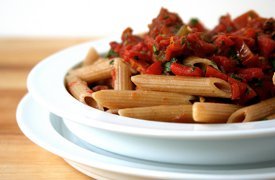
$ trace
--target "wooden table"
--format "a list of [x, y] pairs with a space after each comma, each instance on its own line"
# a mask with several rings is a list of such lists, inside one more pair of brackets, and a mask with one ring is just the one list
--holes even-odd
[[75, 179], [79, 180], [86, 179], [91, 179], [72, 168], [60, 158], [56, 156], [36, 145], [24, 136], [17, 125], [15, 115], [17, 105], [22, 97], [27, 93], [26, 84], [26, 78], [28, 73], [35, 64], [45, 57], [59, 50], [72, 45], [86, 41], [91, 40], [96, 38], [0, 38], [0, 179], [15, 180], [20, 179], [24, 180], [29, 179]]

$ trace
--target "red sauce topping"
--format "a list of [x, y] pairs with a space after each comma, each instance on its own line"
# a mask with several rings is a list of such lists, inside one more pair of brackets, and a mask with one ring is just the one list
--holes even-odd
[[[275, 89], [272, 83], [272, 76], [275, 69], [275, 22], [274, 18], [265, 18], [261, 17], [255, 12], [251, 10], [234, 19], [228, 14], [220, 18], [218, 25], [211, 30], [206, 29], [202, 23], [197, 19], [191, 19], [186, 25], [176, 13], [169, 12], [167, 9], [162, 8], [156, 18], [154, 18], [149, 26], [149, 31], [142, 36], [134, 35], [131, 28], [125, 29], [121, 37], [121, 43], [115, 42], [110, 42], [111, 50], [115, 55], [110, 57], [118, 56], [122, 58], [134, 69], [143, 74], [159, 74], [200, 77], [218, 77], [230, 83], [232, 92], [232, 100], [239, 104], [246, 104], [250, 101], [257, 101], [272, 97], [275, 95]], [[189, 56], [196, 56], [210, 59], [213, 63], [217, 64], [218, 70], [208, 65], [204, 70], [200, 67], [192, 67], [183, 65], [184, 59]]]

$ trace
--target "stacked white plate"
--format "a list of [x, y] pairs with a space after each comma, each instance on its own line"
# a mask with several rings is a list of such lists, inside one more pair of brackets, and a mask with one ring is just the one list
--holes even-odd
[[31, 72], [28, 78], [28, 86], [29, 94], [24, 97], [18, 107], [17, 114], [18, 123], [23, 133], [35, 143], [65, 159], [69, 164], [84, 173], [95, 178], [118, 179], [238, 179], [275, 179], [275, 120], [247, 123], [210, 125], [200, 124], [184, 124], [153, 122], [137, 119], [122, 117], [94, 109], [75, 100], [67, 91], [64, 85], [64, 77], [69, 70], [83, 59], [88, 49], [92, 46], [102, 53], [108, 50], [108, 43], [115, 38], [94, 42], [86, 43], [66, 49], [47, 58], [37, 65]]

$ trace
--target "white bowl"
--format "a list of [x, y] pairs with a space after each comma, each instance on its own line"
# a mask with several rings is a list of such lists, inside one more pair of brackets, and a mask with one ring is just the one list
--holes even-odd
[[[29, 74], [27, 84], [29, 92], [37, 102], [42, 105], [49, 111], [62, 117], [73, 132], [84, 140], [106, 150], [133, 157], [162, 162], [192, 164], [232, 164], [253, 163], [272, 160], [275, 160], [275, 120], [257, 122], [224, 124], [184, 124], [156, 122], [124, 117], [107, 113], [90, 107], [81, 103], [72, 97], [67, 91], [64, 85], [64, 77], [68, 70], [80, 62], [85, 56], [88, 50], [91, 46], [95, 47], [99, 52], [104, 53], [109, 49], [109, 42], [118, 38], [110, 38], [100, 41], [84, 43], [64, 50], [53, 55], [40, 62]], [[71, 124], [75, 122], [80, 124]]]

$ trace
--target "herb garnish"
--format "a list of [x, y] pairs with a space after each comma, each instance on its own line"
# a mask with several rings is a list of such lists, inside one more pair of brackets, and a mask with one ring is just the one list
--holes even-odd
[[105, 58], [119, 57], [117, 56], [119, 56], [118, 53], [117, 53], [112, 49], [111, 48], [105, 56]]
[[152, 48], [153, 48], [153, 52], [156, 56], [157, 55], [159, 54], [159, 50], [157, 48], [155, 44], [154, 44]]
[[164, 74], [169, 74], [167, 73], [171, 72], [171, 64], [177, 61], [177, 59], [176, 58], [172, 58], [171, 60], [165, 63], [164, 64]]
[[200, 21], [196, 18], [191, 18], [190, 21], [190, 25], [194, 26], [198, 24], [199, 22]]
[[114, 60], [113, 59], [108, 63], [111, 65], [115, 64], [114, 63]]

